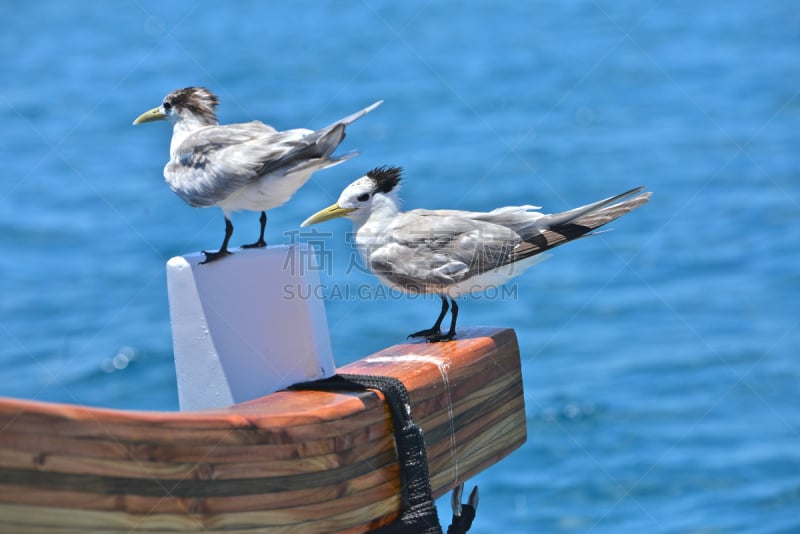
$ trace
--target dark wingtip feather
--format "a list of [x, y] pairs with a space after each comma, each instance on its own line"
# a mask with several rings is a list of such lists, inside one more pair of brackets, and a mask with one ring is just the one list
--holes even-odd
[[366, 175], [377, 183], [376, 192], [388, 193], [394, 189], [399, 183], [402, 178], [402, 167], [396, 166], [382, 166], [371, 170]]

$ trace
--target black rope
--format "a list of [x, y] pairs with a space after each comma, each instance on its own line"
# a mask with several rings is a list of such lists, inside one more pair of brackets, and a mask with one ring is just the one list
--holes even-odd
[[414, 422], [411, 416], [410, 401], [407, 390], [401, 381], [393, 377], [347, 374], [340, 374], [326, 379], [293, 385], [289, 389], [302, 390], [331, 390], [360, 391], [374, 389], [383, 392], [393, 418], [395, 439], [400, 469], [402, 497], [404, 508], [396, 521], [391, 524], [373, 531], [380, 534], [443, 534], [433, 499], [429, 475], [426, 451], [422, 431]]
[[[375, 534], [443, 534], [431, 490], [426, 450], [422, 431], [412, 419], [410, 401], [406, 387], [399, 379], [383, 376], [352, 374], [337, 374], [330, 378], [297, 384], [288, 388], [294, 390], [355, 391], [377, 390], [383, 393], [392, 415], [395, 441], [400, 468], [402, 510], [398, 518], [391, 524], [372, 531]], [[476, 513], [477, 503], [477, 487], [472, 491], [467, 504], [460, 504], [462, 486], [458, 487], [453, 499], [454, 512], [451, 525], [447, 528], [447, 534], [466, 534], [471, 527]]]

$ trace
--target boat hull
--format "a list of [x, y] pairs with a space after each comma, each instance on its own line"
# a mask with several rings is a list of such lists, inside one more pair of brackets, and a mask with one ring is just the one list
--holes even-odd
[[[401, 508], [399, 474], [390, 413], [379, 392], [282, 391], [223, 409], [195, 412], [134, 412], [0, 398], [0, 531], [17, 532], [297, 532], [366, 532], [391, 521]], [[519, 354], [515, 333], [510, 329], [465, 328], [456, 341], [436, 344], [406, 343], [390, 347], [338, 370], [344, 373], [398, 377], [408, 388], [414, 419], [424, 432], [433, 492], [435, 498], [508, 455], [527, 439]]]

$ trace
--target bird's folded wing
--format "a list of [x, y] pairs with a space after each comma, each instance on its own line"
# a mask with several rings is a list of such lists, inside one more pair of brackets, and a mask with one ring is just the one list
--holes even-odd
[[[619, 203], [586, 212], [576, 218], [573, 214], [585, 207], [565, 212], [570, 216], [566, 218], [569, 222], [522, 232], [523, 240], [513, 251], [509, 256], [508, 261], [519, 261], [529, 257], [534, 256], [565, 243], [589, 235], [596, 229], [611, 222], [648, 202], [651, 193], [645, 193]], [[561, 214], [543, 216], [542, 219], [558, 220]], [[639, 192], [641, 188], [637, 189], [616, 197], [612, 197], [612, 201], [629, 194]], [[600, 201], [597, 205], [603, 203], [607, 205], [607, 201]]]
[[514, 248], [521, 240], [517, 233], [507, 227], [463, 216], [463, 212], [415, 210], [399, 215], [383, 238], [377, 240], [375, 245], [366, 251], [371, 269], [378, 275], [403, 286], [435, 287], [453, 284], [506, 264]]
[[179, 147], [177, 156], [166, 167], [165, 174], [172, 189], [191, 206], [211, 206], [224, 199], [234, 192], [266, 174], [296, 165], [294, 154], [306, 146], [305, 139], [312, 131], [300, 129], [277, 132], [272, 128], [260, 122], [255, 122], [205, 128], [188, 137]]

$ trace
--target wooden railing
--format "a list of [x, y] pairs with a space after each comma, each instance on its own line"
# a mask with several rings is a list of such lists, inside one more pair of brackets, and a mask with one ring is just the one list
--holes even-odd
[[[398, 469], [389, 411], [378, 392], [343, 393], [282, 391], [224, 409], [200, 412], [131, 412], [12, 399], [0, 399], [0, 532], [120, 532], [221, 531], [244, 532], [365, 532], [391, 520], [400, 508]], [[527, 439], [519, 351], [515, 334], [510, 329], [464, 328], [456, 341], [435, 344], [409, 343], [395, 345], [342, 368], [340, 372], [398, 377], [409, 390], [413, 417], [424, 432], [433, 492], [437, 497], [506, 456]]]

